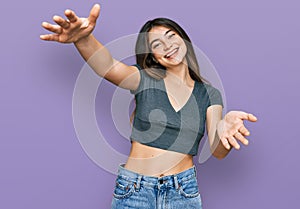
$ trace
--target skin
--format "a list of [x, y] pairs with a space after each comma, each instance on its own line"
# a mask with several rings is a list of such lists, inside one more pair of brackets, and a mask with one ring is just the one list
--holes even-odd
[[[53, 41], [63, 43], [73, 43], [81, 55], [98, 75], [119, 86], [125, 89], [136, 89], [140, 81], [140, 76], [136, 67], [127, 65], [114, 59], [109, 52], [92, 34], [100, 13], [100, 5], [95, 4], [91, 10], [88, 18], [81, 18], [76, 15], [74, 11], [68, 10], [65, 11], [66, 19], [59, 16], [54, 16], [53, 19], [56, 25], [45, 22], [41, 25], [52, 34], [41, 35], [40, 38], [45, 41]], [[149, 34], [148, 39], [153, 54], [156, 61], [166, 67], [167, 71], [164, 82], [170, 102], [176, 112], [180, 110], [187, 101], [190, 96], [195, 83], [189, 74], [186, 59], [186, 45], [176, 32], [172, 31], [164, 27], [161, 26], [152, 28]], [[206, 124], [207, 128], [211, 151], [213, 156], [219, 159], [223, 159], [229, 153], [232, 148], [240, 150], [240, 144], [248, 145], [249, 141], [245, 138], [251, 134], [244, 125], [244, 119], [253, 122], [258, 121], [254, 115], [240, 111], [230, 111], [222, 119], [222, 106], [218, 105], [212, 105], [207, 110], [206, 116], [208, 120]], [[128, 159], [125, 166], [126, 168], [145, 175], [158, 176], [171, 175], [185, 170], [193, 166], [193, 157], [190, 155], [147, 146], [141, 144], [137, 142], [133, 141]], [[168, 59], [166, 56], [171, 55]]]

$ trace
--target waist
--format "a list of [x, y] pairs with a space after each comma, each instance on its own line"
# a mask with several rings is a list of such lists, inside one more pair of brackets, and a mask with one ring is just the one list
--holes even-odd
[[163, 184], [167, 187], [173, 187], [184, 182], [186, 182], [191, 179], [196, 178], [196, 170], [195, 165], [181, 172], [175, 174], [159, 177], [145, 175], [129, 170], [125, 168], [125, 164], [120, 164], [118, 170], [118, 178], [126, 179], [128, 181], [141, 183], [150, 187], [156, 187]]
[[140, 174], [157, 177], [158, 176], [165, 176], [174, 174], [179, 173], [193, 166], [193, 157], [192, 155], [166, 150], [161, 149], [144, 145], [138, 142], [132, 141], [132, 145], [128, 160], [124, 167], [127, 169]]

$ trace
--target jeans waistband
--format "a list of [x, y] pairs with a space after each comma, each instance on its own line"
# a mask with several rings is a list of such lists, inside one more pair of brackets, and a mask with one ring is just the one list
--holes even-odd
[[160, 188], [163, 185], [170, 187], [174, 187], [173, 186], [177, 189], [178, 189], [178, 185], [185, 181], [186, 181], [194, 177], [196, 177], [196, 170], [195, 165], [188, 169], [179, 173], [160, 177], [149, 176], [137, 173], [133, 171], [129, 170], [125, 168], [125, 164], [120, 164], [118, 170], [118, 177], [126, 179], [135, 183], [137, 188], [139, 188], [141, 183], [146, 185], [149, 186], [156, 187]]

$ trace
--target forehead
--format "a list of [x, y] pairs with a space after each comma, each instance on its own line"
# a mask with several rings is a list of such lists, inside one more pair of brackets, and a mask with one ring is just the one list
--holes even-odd
[[152, 28], [148, 33], [148, 38], [149, 42], [150, 42], [155, 39], [160, 38], [160, 37], [165, 35], [166, 33], [166, 32], [170, 30], [171, 29], [163, 26], [156, 26]]

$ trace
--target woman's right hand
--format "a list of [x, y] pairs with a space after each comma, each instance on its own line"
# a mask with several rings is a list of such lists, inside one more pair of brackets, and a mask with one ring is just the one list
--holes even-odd
[[65, 19], [59, 16], [54, 16], [53, 19], [56, 24], [58, 25], [54, 25], [47, 22], [42, 22], [42, 27], [54, 34], [47, 34], [39, 36], [41, 39], [47, 41], [54, 41], [62, 43], [75, 43], [84, 38], [89, 36], [95, 28], [96, 21], [100, 13], [100, 4], [95, 4], [91, 10], [88, 18], [81, 18], [77, 16], [74, 12], [69, 9], [65, 11], [65, 15], [68, 19]]

